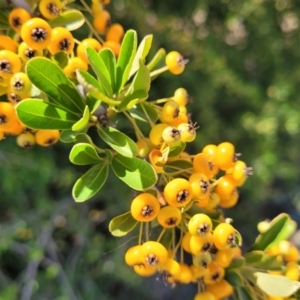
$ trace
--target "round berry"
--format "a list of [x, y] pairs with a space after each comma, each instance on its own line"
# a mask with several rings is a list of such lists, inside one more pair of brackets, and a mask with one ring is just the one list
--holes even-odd
[[205, 174], [209, 180], [210, 179], [213, 178], [218, 172], [218, 168], [212, 161], [206, 153], [197, 153], [199, 154], [195, 155], [193, 162], [193, 165], [195, 172]]
[[125, 254], [125, 261], [128, 266], [132, 266], [140, 264], [142, 264], [141, 251], [141, 245], [137, 245], [128, 249]]
[[135, 265], [133, 268], [135, 272], [139, 275], [143, 277], [149, 277], [155, 274], [156, 272], [156, 268], [150, 265], [138, 264], [140, 265]]
[[209, 251], [213, 246], [213, 237], [211, 233], [209, 231], [206, 235], [202, 236], [191, 236], [190, 241], [190, 245], [191, 253], [194, 255], [200, 255], [205, 252]]
[[204, 174], [200, 173], [194, 173], [189, 177], [189, 182], [192, 188], [193, 194], [193, 198], [199, 200], [198, 207], [200, 204], [203, 208], [204, 207], [208, 204], [209, 200], [210, 190], [210, 183], [206, 176]]
[[113, 41], [117, 43], [120, 43], [120, 41], [122, 38], [124, 34], [124, 29], [121, 24], [115, 23], [108, 28], [108, 29], [106, 33], [106, 41]]
[[198, 128], [196, 125], [196, 123], [194, 124], [190, 122], [191, 123], [182, 123], [177, 126], [177, 129], [180, 131], [181, 135], [181, 141], [186, 142], [191, 142], [195, 140], [196, 136], [196, 129]]
[[52, 29], [51, 41], [49, 45], [48, 44], [48, 49], [51, 54], [54, 55], [57, 53], [62, 51], [67, 53], [68, 54], [72, 53], [74, 46], [74, 39], [70, 31], [63, 27], [56, 27]]
[[236, 241], [236, 232], [235, 228], [231, 225], [227, 223], [219, 223], [221, 224], [217, 225], [213, 232], [213, 242], [216, 248], [220, 250], [224, 250], [233, 247], [237, 246]]
[[4, 130], [9, 128], [13, 126], [14, 124], [18, 122], [18, 119], [16, 114], [15, 109], [13, 105], [7, 102], [0, 102], [0, 130], [4, 131]]
[[60, 134], [59, 130], [39, 130], [35, 132], [35, 135], [36, 143], [41, 146], [46, 147], [50, 146], [58, 142], [59, 138], [60, 138]]
[[63, 70], [63, 71], [65, 74], [67, 76], [71, 78], [76, 78], [76, 70], [82, 70], [87, 71], [88, 69], [88, 64], [80, 58], [78, 57], [74, 57], [70, 58], [67, 65]]
[[23, 8], [19, 7], [17, 8], [15, 8], [10, 11], [8, 18], [9, 23], [12, 29], [17, 32], [20, 32], [22, 25], [26, 22], [31, 19], [31, 16], [29, 12]]
[[212, 229], [212, 222], [210, 218], [210, 217], [205, 214], [201, 213], [197, 214], [196, 214], [189, 220], [188, 225], [188, 229], [192, 236], [203, 236], [209, 233]]
[[43, 50], [35, 50], [31, 48], [24, 42], [23, 42], [19, 45], [18, 50], [18, 54], [23, 62], [27, 62], [31, 59], [35, 57], [43, 56]]
[[219, 281], [224, 277], [225, 273], [225, 272], [224, 268], [220, 267], [217, 263], [216, 261], [211, 261], [208, 265], [207, 270], [209, 271], [205, 274], [204, 278], [204, 282], [209, 285], [215, 283]]
[[17, 95], [28, 95], [32, 87], [32, 84], [26, 73], [20, 72], [18, 72], [13, 75], [10, 80], [10, 84], [11, 92], [15, 93]]
[[158, 146], [162, 144], [163, 143], [162, 134], [164, 130], [164, 129], [168, 127], [168, 125], [164, 123], [161, 123], [154, 125], [150, 131], [149, 136], [149, 138], [151, 142], [154, 146]]
[[89, 63], [88, 60], [86, 53], [86, 49], [88, 48], [92, 48], [96, 51], [98, 52], [102, 47], [100, 43], [96, 39], [92, 38], [87, 38], [83, 40], [82, 40], [80, 44], [78, 46], [76, 52], [77, 50], [77, 56], [78, 56], [87, 64]]
[[173, 145], [178, 144], [181, 140], [181, 134], [179, 130], [175, 127], [169, 126], [165, 128], [162, 133], [162, 138], [165, 143], [170, 146]]
[[177, 119], [179, 115], [180, 109], [179, 111], [179, 106], [175, 101], [171, 100], [168, 100], [164, 105], [162, 109], [160, 117], [163, 122], [168, 123], [173, 121]]
[[170, 206], [178, 207], [182, 207], [189, 203], [191, 201], [192, 197], [192, 189], [190, 183], [186, 180], [182, 178], [175, 178], [166, 185], [164, 189], [164, 197]]
[[53, 19], [58, 16], [60, 12], [63, 8], [64, 7], [63, 2], [62, 2], [59, 0], [41, 0], [39, 4], [39, 8], [40, 12], [45, 18], [50, 20]]
[[131, 204], [131, 213], [134, 219], [141, 222], [146, 222], [151, 221], [156, 218], [158, 214], [160, 209], [160, 205], [157, 198], [151, 194], [149, 193], [143, 193], [138, 195], [138, 196], [134, 198]]
[[187, 62], [179, 52], [175, 51], [170, 51], [166, 56], [165, 62], [168, 68], [171, 73], [176, 75], [181, 74], [184, 70], [186, 62]]
[[17, 52], [17, 43], [12, 39], [8, 36], [4, 35], [0, 35], [0, 50], [8, 50], [15, 53]]
[[111, 18], [110, 13], [106, 10], [104, 9], [100, 11], [95, 15], [94, 14], [93, 25], [97, 32], [104, 34], [111, 23]]
[[42, 50], [46, 48], [50, 44], [51, 40], [51, 32], [52, 30], [48, 22], [40, 18], [33, 18], [24, 23], [21, 29], [21, 36], [24, 42], [31, 48], [35, 50]]
[[175, 227], [180, 224], [182, 217], [182, 215], [180, 211], [177, 207], [170, 206], [166, 206], [162, 208], [161, 208], [158, 214], [157, 218], [158, 222], [162, 227], [167, 228], [171, 228]]
[[194, 300], [218, 300], [218, 298], [216, 298], [216, 297], [213, 293], [206, 291], [198, 293], [197, 293], [194, 298]]
[[6, 79], [7, 79], [11, 78], [13, 74], [19, 72], [21, 69], [21, 61], [19, 57], [14, 53], [8, 50], [0, 50], [0, 74], [1, 78]]
[[223, 142], [217, 146], [215, 160], [214, 160], [219, 169], [224, 170], [226, 170], [232, 166], [235, 158], [235, 150], [234, 145], [228, 142]]
[[185, 105], [187, 105], [189, 98], [189, 96], [186, 90], [187, 89], [182, 88], [178, 88], [175, 92], [173, 97], [175, 102], [176, 102], [181, 106], [185, 107]]
[[156, 266], [162, 265], [167, 262], [168, 256], [168, 252], [167, 250], [163, 245], [158, 242], [154, 241], [148, 241], [143, 244], [141, 249], [141, 253], [142, 261], [145, 265]]
[[23, 134], [18, 135], [17, 139], [17, 143], [20, 147], [27, 148], [27, 149], [32, 147], [35, 143], [35, 137], [32, 133], [28, 132], [21, 133]]

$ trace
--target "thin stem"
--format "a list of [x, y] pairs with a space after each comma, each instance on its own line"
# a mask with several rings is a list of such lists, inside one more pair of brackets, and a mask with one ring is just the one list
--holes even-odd
[[138, 241], [138, 245], [141, 245], [142, 243], [143, 229], [143, 222], [140, 222], [139, 236]]
[[167, 66], [165, 66], [163, 67], [158, 69], [151, 72], [150, 75], [151, 78], [155, 76], [157, 76], [164, 72], [168, 71], [169, 70]]
[[80, 0], [81, 4], [82, 3], [88, 13], [89, 12], [93, 17], [93, 13], [90, 7], [86, 4], [84, 0]]
[[149, 102], [149, 104], [159, 104], [167, 102], [169, 100], [170, 100], [171, 97], [167, 98], [163, 98], [155, 100]]
[[165, 233], [167, 229], [168, 228], [163, 228], [160, 234], [157, 239], [157, 242], [159, 242]]
[[128, 119], [131, 123], [134, 129], [136, 136], [138, 140], [144, 139], [144, 135], [143, 134], [136, 123], [134, 119], [125, 111], [123, 112], [124, 114]]
[[150, 227], [149, 229], [150, 222], [146, 222], [145, 231], [146, 242], [147, 241], [151, 240], [150, 239], [149, 234], [150, 229], [149, 231]]

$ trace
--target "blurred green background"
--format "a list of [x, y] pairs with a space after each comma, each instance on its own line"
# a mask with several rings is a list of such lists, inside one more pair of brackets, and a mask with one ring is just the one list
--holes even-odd
[[[188, 105], [193, 121], [199, 124], [197, 140], [189, 148], [190, 152], [196, 154], [208, 143], [232, 142], [244, 161], [254, 168], [254, 174], [240, 190], [240, 201], [236, 207], [226, 211], [225, 215], [234, 219], [234, 224], [243, 233], [245, 250], [257, 235], [256, 223], [260, 220], [272, 218], [281, 212], [289, 212], [299, 225], [300, 185], [300, 95], [298, 91], [300, 80], [300, 2], [295, 0], [203, 0], [199, 1], [119, 0], [112, 0], [107, 9], [112, 13], [112, 21], [121, 23], [126, 29], [135, 28], [140, 39], [147, 34], [154, 33], [154, 51], [162, 47], [168, 51], [177, 50], [190, 60], [184, 73], [179, 76], [164, 74], [154, 81], [151, 93], [151, 99], [170, 97], [178, 87], [185, 87], [194, 101]], [[17, 147], [13, 137], [0, 142], [0, 300], [23, 299], [89, 300], [93, 299], [114, 300], [137, 299], [161, 300], [192, 299], [196, 290], [195, 286], [182, 286], [172, 289], [156, 279], [142, 279], [126, 266], [123, 259], [126, 249], [137, 242], [137, 232], [120, 239], [112, 237], [108, 231], [108, 223], [112, 217], [127, 211], [134, 193], [121, 182], [112, 176], [97, 196], [83, 204], [75, 204], [71, 197], [71, 189], [76, 179], [87, 169], [71, 165], [67, 157], [72, 146], [60, 144], [48, 149], [36, 147], [26, 150]]]

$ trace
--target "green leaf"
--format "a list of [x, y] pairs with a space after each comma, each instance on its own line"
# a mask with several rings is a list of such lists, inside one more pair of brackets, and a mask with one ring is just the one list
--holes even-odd
[[259, 262], [253, 263], [252, 262], [251, 267], [256, 268], [258, 268], [262, 270], [281, 270], [282, 266], [282, 264], [277, 258], [277, 256], [273, 256], [265, 255], [264, 256]]
[[67, 66], [68, 62], [68, 57], [67, 53], [63, 52], [59, 52], [55, 54], [56, 55], [51, 56], [51, 60], [55, 63], [62, 69], [66, 66]]
[[89, 122], [90, 115], [89, 108], [90, 107], [86, 106], [83, 114], [83, 117], [77, 122], [72, 126], [72, 130], [75, 131], [80, 131], [86, 128]]
[[180, 170], [190, 169], [194, 167], [193, 166], [192, 163], [186, 160], [179, 160], [181, 159], [166, 163], [164, 166], [164, 171], [169, 173], [176, 172]]
[[116, 176], [126, 183], [130, 187], [136, 190], [142, 191], [155, 185], [157, 179], [157, 175], [152, 166], [147, 162], [143, 160], [137, 158], [133, 158], [125, 157], [119, 154], [115, 154], [112, 161], [111, 166]]
[[65, 143], [69, 143], [74, 142], [76, 141], [76, 137], [79, 133], [80, 132], [75, 132], [71, 130], [63, 130], [60, 135], [60, 141], [61, 141]]
[[135, 91], [139, 90], [143, 90], [147, 92], [149, 91], [150, 87], [151, 80], [149, 71], [142, 61], [140, 61], [140, 66], [129, 88], [128, 89], [128, 93], [126, 94], [129, 94]]
[[244, 257], [235, 257], [237, 258], [233, 258], [229, 267], [227, 267], [227, 270], [232, 270], [237, 268], [241, 268], [245, 263], [245, 261]]
[[22, 101], [16, 106], [16, 110], [19, 120], [27, 126], [34, 129], [61, 129], [59, 130], [67, 129], [71, 129], [74, 124], [78, 121], [79, 117], [64, 110], [60, 107], [48, 102], [42, 100], [36, 99], [27, 99]]
[[239, 287], [237, 288], [238, 298], [240, 300], [254, 300], [258, 299], [256, 297], [251, 290], [247, 287]]
[[246, 263], [249, 264], [256, 263], [262, 260], [265, 254], [263, 251], [253, 251], [246, 253], [244, 256]]
[[97, 164], [87, 171], [83, 176], [78, 179], [73, 187], [72, 193], [74, 198], [76, 202], [83, 202], [89, 199], [93, 196], [101, 189], [105, 182], [107, 178], [108, 174], [108, 166], [106, 162], [99, 164]]
[[118, 107], [118, 110], [121, 111], [125, 110], [130, 109], [140, 101], [148, 98], [148, 94], [147, 92], [142, 90], [138, 90], [127, 96], [123, 99], [121, 103]]
[[254, 244], [250, 247], [250, 251], [253, 250], [266, 250], [272, 246], [278, 243], [286, 238], [286, 231], [289, 226], [290, 218], [288, 214], [282, 213], [275, 218], [270, 222], [270, 226], [268, 230], [258, 236]]
[[56, 64], [45, 58], [41, 58], [37, 57], [32, 59], [27, 63], [26, 68], [27, 73], [29, 78], [34, 85], [56, 102], [54, 103], [61, 105], [65, 109], [75, 114], [83, 112], [85, 107], [84, 101], [76, 88], [63, 72]]
[[134, 57], [136, 53], [137, 45], [137, 35], [136, 31], [132, 30], [128, 30], [130, 31], [127, 31], [123, 39], [117, 63], [116, 84], [116, 90], [118, 94], [120, 90], [121, 90], [129, 78], [129, 74], [131, 69]]
[[151, 48], [153, 37], [153, 35], [146, 35], [140, 43], [133, 61], [133, 63], [130, 71], [129, 78], [138, 70], [140, 65], [140, 61], [144, 62], [146, 57], [148, 54]]
[[103, 87], [95, 77], [94, 77], [89, 73], [85, 71], [81, 70], [77, 70], [76, 72], [76, 76], [79, 83], [83, 86], [85, 91], [88, 92], [92, 91], [96, 89], [104, 93], [104, 91]]
[[84, 24], [85, 20], [85, 19], [82, 13], [78, 10], [73, 10], [70, 9], [63, 11], [59, 16], [51, 20], [49, 23], [52, 28], [55, 27], [64, 27], [70, 31], [71, 31], [75, 30], [79, 28]]
[[110, 50], [112, 49], [105, 48], [103, 49], [101, 49], [99, 53], [100, 58], [102, 59], [105, 65], [110, 76], [110, 82], [112, 87], [113, 93], [116, 93], [116, 59], [114, 53]]
[[161, 48], [162, 49], [159, 49], [153, 58], [147, 65], [148, 70], [151, 71], [161, 64], [164, 63], [165, 59], [166, 53], [165, 49]]
[[143, 102], [133, 106], [133, 107], [129, 112], [133, 118], [134, 117], [136, 119], [147, 123], [152, 122], [153, 124], [157, 121], [158, 117], [158, 114], [156, 110], [149, 104], [147, 102]]
[[79, 143], [75, 145], [74, 145], [70, 153], [70, 154], [69, 158], [72, 163], [78, 165], [86, 165], [91, 164], [98, 163], [103, 160], [99, 157], [97, 152], [93, 146], [89, 144], [85, 143]]
[[175, 157], [180, 155], [184, 150], [186, 146], [186, 143], [182, 142], [179, 143], [170, 147], [169, 157]]
[[92, 145], [95, 146], [91, 138], [88, 134], [81, 132], [82, 133], [78, 133], [76, 136], [76, 142], [79, 143], [87, 143]]
[[257, 272], [253, 274], [257, 277], [257, 282], [256, 282], [259, 288], [268, 295], [270, 296], [283, 297], [288, 297], [295, 293], [300, 287], [300, 283], [297, 281], [293, 281], [288, 278], [289, 277], [278, 275], [272, 275], [267, 273]]
[[88, 60], [100, 83], [108, 96], [112, 96], [113, 94], [111, 79], [109, 72], [105, 64], [99, 54], [92, 48], [87, 48], [86, 51]]
[[99, 126], [98, 129], [99, 136], [103, 139], [103, 141], [113, 148], [116, 151], [124, 156], [131, 157], [133, 157], [137, 155], [138, 150], [135, 142], [123, 133], [112, 127], [108, 127]]
[[127, 212], [112, 219], [109, 224], [109, 230], [112, 235], [118, 237], [124, 236], [134, 229], [138, 222], [132, 216], [130, 212]]
[[90, 112], [91, 115], [95, 113], [96, 109], [97, 110], [101, 103], [101, 101], [97, 99], [90, 94], [88, 93], [86, 96], [86, 104], [89, 108]]
[[226, 271], [225, 277], [224, 279], [230, 283], [234, 287], [243, 285], [243, 280], [241, 276], [237, 271], [233, 270], [229, 271]]

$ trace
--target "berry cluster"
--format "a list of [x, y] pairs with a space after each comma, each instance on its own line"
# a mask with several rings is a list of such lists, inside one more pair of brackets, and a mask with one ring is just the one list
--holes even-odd
[[[42, 146], [49, 146], [55, 143], [59, 140], [60, 134], [59, 130], [40, 130], [36, 131], [22, 124], [16, 114], [14, 107], [22, 100], [35, 97], [35, 88], [32, 84], [26, 73], [26, 65], [28, 61], [35, 57], [45, 57], [50, 59], [54, 59], [56, 54], [61, 53], [66, 53], [68, 61], [63, 68], [64, 73], [71, 78], [76, 78], [76, 69], [88, 70], [88, 62], [85, 50], [90, 47], [98, 51], [103, 48], [109, 48], [118, 56], [120, 49], [120, 43], [124, 33], [123, 27], [118, 23], [111, 24], [109, 12], [103, 8], [110, 1], [96, 1], [92, 2], [92, 7], [88, 9], [92, 12], [94, 20], [93, 22], [95, 33], [97, 38], [87, 38], [80, 41], [73, 37], [73, 35], [66, 27], [51, 27], [50, 21], [61, 15], [68, 10], [66, 3], [59, 0], [40, 0], [37, 9], [30, 14], [26, 9], [19, 7], [11, 9], [8, 15], [7, 19], [10, 29], [14, 32], [13, 36], [0, 34], [0, 95], [6, 94], [8, 102], [0, 102], [0, 141], [8, 136], [17, 135], [17, 144], [22, 147], [29, 148], [35, 144]], [[97, 32], [105, 35], [105, 42], [97, 33]]]
[[[17, 145], [27, 148], [36, 143], [42, 146], [48, 146], [60, 140], [75, 143], [70, 155], [71, 162], [80, 165], [95, 165], [74, 184], [73, 195], [77, 202], [86, 201], [98, 192], [106, 180], [110, 165], [115, 175], [136, 191], [136, 197], [132, 200], [129, 212], [113, 219], [110, 224], [111, 233], [120, 236], [127, 234], [138, 224], [140, 228], [138, 242], [126, 251], [125, 261], [137, 274], [148, 277], [158, 272], [162, 281], [174, 287], [179, 284], [198, 283], [198, 291], [194, 300], [209, 300], [233, 298], [242, 299], [240, 294], [247, 294], [249, 299], [290, 299], [297, 289], [270, 290], [270, 284], [261, 284], [261, 280], [256, 281], [255, 274], [260, 278], [259, 270], [270, 276], [267, 280], [283, 279], [274, 275], [274, 270], [288, 281], [289, 287], [299, 280], [298, 249], [287, 240], [295, 230], [295, 224], [288, 215], [282, 214], [269, 223], [261, 223], [259, 227], [260, 234], [250, 250], [243, 254], [241, 249], [242, 237], [230, 219], [226, 219], [222, 209], [234, 207], [240, 198], [238, 190], [253, 172], [240, 157], [232, 143], [226, 141], [217, 145], [209, 144], [203, 147], [202, 151], [194, 155], [185, 150], [186, 145], [196, 139], [197, 123], [193, 123], [187, 109], [189, 99], [188, 92], [183, 88], [178, 88], [171, 97], [148, 101], [148, 93], [152, 80], [167, 70], [176, 76], [184, 71], [187, 60], [178, 52], [172, 51], [167, 54], [162, 49], [147, 65], [144, 61], [150, 49], [152, 37], [146, 37], [137, 50], [136, 32], [129, 30], [124, 36], [124, 29], [119, 23], [111, 24], [110, 14], [105, 8], [109, 0], [93, 0], [90, 6], [81, 0], [84, 10], [90, 13], [90, 19], [78, 12], [82, 19], [77, 20], [78, 28], [85, 22], [91, 31], [81, 42], [72, 32], [73, 26], [53, 26], [61, 21], [60, 17], [68, 13], [72, 5], [58, 0], [40, 0], [31, 13], [22, 8], [13, 8], [8, 14], [7, 21], [15, 36], [0, 35], [0, 93], [7, 96], [7, 101], [0, 102], [0, 140], [9, 135], [17, 135]], [[121, 114], [126, 117], [136, 136], [136, 142], [116, 129], [112, 120]], [[89, 127], [96, 127], [99, 137], [110, 147], [102, 149], [94, 143], [88, 133]], [[149, 126], [146, 135], [138, 124], [141, 120]], [[163, 59], [165, 64], [162, 68], [154, 69]], [[44, 72], [45, 82], [36, 78]], [[73, 95], [68, 95], [65, 88]]]

